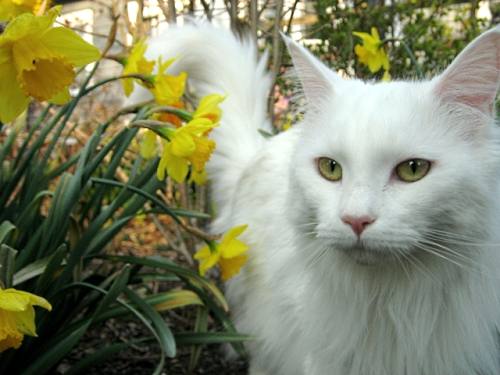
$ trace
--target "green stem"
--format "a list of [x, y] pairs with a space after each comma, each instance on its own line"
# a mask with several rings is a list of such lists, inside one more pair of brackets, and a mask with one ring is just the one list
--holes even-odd
[[140, 80], [146, 84], [147, 85], [151, 85], [153, 84], [151, 78], [151, 77], [139, 74], [128, 74], [126, 75], [117, 76], [109, 78], [108, 78], [98, 82], [92, 86], [90, 86], [83, 91], [82, 96], [83, 96], [96, 89], [108, 83], [116, 81], [122, 79], [136, 79]]
[[167, 122], [163, 122], [154, 120], [137, 120], [131, 123], [130, 123], [129, 127], [141, 127], [146, 128], [154, 132], [161, 137], [167, 140], [170, 140], [174, 131], [175, 127], [174, 125]]
[[384, 45], [389, 42], [400, 42], [413, 64], [417, 73], [417, 75], [419, 79], [423, 79], [424, 75], [419, 63], [418, 62], [414, 54], [411, 50], [408, 45], [403, 39], [397, 38], [387, 38], [382, 41], [380, 45]]
[[147, 112], [146, 117], [148, 117], [153, 114], [156, 113], [169, 113], [175, 115], [181, 119], [181, 120], [189, 122], [193, 119], [193, 115], [192, 114], [188, 112], [175, 107], [169, 106], [157, 106], [153, 107]]

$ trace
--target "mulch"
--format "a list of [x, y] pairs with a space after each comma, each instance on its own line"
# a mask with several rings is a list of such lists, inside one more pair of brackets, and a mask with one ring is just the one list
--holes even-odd
[[[112, 319], [102, 325], [97, 326], [88, 331], [77, 347], [70, 353], [58, 367], [56, 373], [63, 374], [70, 370], [73, 365], [79, 362], [79, 360], [112, 342], [122, 342], [141, 337], [150, 336], [145, 327], [135, 320], [118, 320]], [[175, 358], [168, 358], [162, 374], [175, 375], [193, 375], [197, 374], [212, 375], [240, 375], [247, 374], [247, 362], [243, 358], [227, 359], [220, 345], [208, 345], [203, 347], [197, 368], [189, 374], [188, 369], [190, 358], [190, 348], [186, 346], [177, 347], [178, 352]], [[153, 342], [147, 342], [120, 352], [85, 372], [86, 375], [116, 374], [125, 375], [151, 375], [159, 361], [161, 353], [158, 345]], [[180, 320], [175, 326], [184, 324]]]

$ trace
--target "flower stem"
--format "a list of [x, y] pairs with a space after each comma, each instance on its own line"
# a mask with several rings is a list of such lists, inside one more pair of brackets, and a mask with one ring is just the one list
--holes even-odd
[[419, 79], [423, 79], [424, 75], [419, 63], [418, 62], [415, 55], [404, 40], [399, 38], [387, 38], [382, 41], [381, 45], [383, 45], [389, 42], [400, 42], [413, 64], [417, 73], [417, 75]]
[[157, 106], [153, 107], [148, 111], [147, 116], [150, 116], [151, 114], [160, 112], [161, 113], [169, 113], [175, 115], [181, 119], [182, 120], [186, 121], [190, 121], [193, 119], [193, 115], [190, 113], [181, 109], [175, 107], [169, 106]]

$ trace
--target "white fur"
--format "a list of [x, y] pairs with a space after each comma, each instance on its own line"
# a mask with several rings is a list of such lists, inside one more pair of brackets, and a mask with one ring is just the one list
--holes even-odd
[[[227, 291], [239, 330], [259, 337], [249, 345], [252, 374], [321, 375], [500, 375], [497, 329], [500, 321], [499, 273], [500, 261], [500, 221], [499, 192], [500, 140], [491, 105], [498, 85], [499, 28], [477, 39], [442, 75], [430, 81], [367, 84], [357, 80], [343, 81], [292, 41], [287, 41], [311, 109], [302, 124], [266, 141], [257, 131], [258, 127], [270, 128], [265, 116], [269, 80], [250, 42], [240, 43], [227, 32], [203, 25], [170, 30], [151, 44], [152, 54], [180, 57], [176, 68], [186, 70], [202, 93], [214, 91], [227, 93], [222, 124], [214, 135], [218, 147], [209, 168], [219, 215], [212, 228], [218, 233], [238, 224], [250, 225], [243, 239], [251, 246], [249, 261], [241, 274], [228, 284]], [[429, 174], [416, 183], [403, 183], [393, 176], [395, 165], [412, 157], [433, 161]], [[353, 255], [357, 237], [340, 218], [344, 215], [369, 215], [377, 219], [362, 234], [363, 254]], [[320, 176], [314, 161], [320, 156], [333, 158], [343, 166], [342, 182], [330, 182]]]

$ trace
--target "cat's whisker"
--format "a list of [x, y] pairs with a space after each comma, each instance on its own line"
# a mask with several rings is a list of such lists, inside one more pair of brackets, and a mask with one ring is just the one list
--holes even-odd
[[427, 241], [429, 245], [438, 247], [449, 255], [456, 256], [454, 257], [459, 258], [465, 262], [467, 262], [463, 265], [469, 267], [469, 269], [478, 273], [484, 276], [498, 278], [498, 276], [491, 273], [491, 270], [487, 269], [484, 265], [474, 260], [474, 259], [463, 254], [446, 246], [431, 241]]
[[425, 246], [425, 244], [421, 243], [419, 244], [421, 245], [414, 245], [418, 248], [428, 253], [454, 264], [459, 267], [463, 269], [464, 269], [468, 268], [463, 264], [455, 260], [454, 260], [447, 256], [437, 251], [433, 248]]
[[407, 253], [406, 252], [405, 257], [408, 261], [417, 271], [430, 278], [437, 284], [441, 284], [441, 282], [425, 265], [416, 257], [412, 254], [411, 253]]
[[313, 268], [323, 257], [328, 251], [330, 249], [326, 246], [319, 250], [316, 250], [315, 253], [306, 264], [306, 269]]
[[453, 255], [464, 260], [468, 262], [474, 263], [474, 261], [472, 258], [465, 255], [442, 244], [429, 239], [423, 239], [419, 242], [427, 244], [431, 246], [436, 247], [444, 251], [449, 254]]
[[461, 237], [443, 234], [434, 233], [430, 232], [431, 233], [426, 233], [427, 236], [437, 240], [442, 240], [451, 243], [455, 244], [462, 245], [477, 247], [500, 247], [500, 243], [482, 242], [473, 242], [468, 239], [462, 239]]
[[408, 269], [405, 264], [406, 259], [405, 254], [399, 251], [395, 251], [393, 255], [396, 260], [401, 266], [408, 279], [408, 281], [411, 281], [410, 273]]

